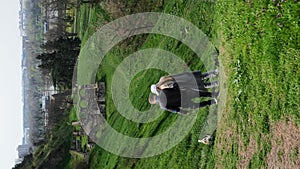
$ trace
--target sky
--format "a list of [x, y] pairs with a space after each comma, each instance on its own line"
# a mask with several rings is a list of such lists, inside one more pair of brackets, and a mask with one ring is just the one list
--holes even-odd
[[0, 86], [0, 91], [1, 95], [0, 100], [1, 111], [0, 126], [1, 137], [0, 142], [1, 147], [0, 156], [0, 169], [8, 169], [13, 167], [17, 158], [17, 146], [22, 143], [22, 137], [23, 133], [22, 126], [22, 107], [21, 84], [21, 39], [19, 27], [19, 13], [20, 5], [19, 0], [13, 0], [11, 1], [5, 1], [5, 3], [0, 6], [0, 19], [1, 23], [0, 28], [0, 65], [0, 75], [1, 79]]

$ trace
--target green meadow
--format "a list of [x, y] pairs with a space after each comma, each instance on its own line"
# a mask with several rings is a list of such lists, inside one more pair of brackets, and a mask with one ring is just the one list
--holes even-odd
[[[162, 12], [184, 18], [192, 23], [205, 33], [219, 53], [220, 70], [222, 70], [219, 75], [221, 95], [219, 99], [219, 105], [217, 109], [219, 116], [214, 142], [211, 146], [196, 142], [208, 116], [208, 107], [197, 110], [198, 115], [195, 123], [184, 139], [173, 148], [159, 155], [151, 157], [138, 159], [121, 157], [108, 152], [97, 146], [92, 151], [88, 158], [89, 168], [187, 168], [265, 168], [275, 166], [281, 166], [283, 162], [287, 163], [291, 168], [300, 165], [300, 150], [298, 126], [300, 121], [300, 69], [300, 33], [299, 24], [300, 2], [296, 0], [278, 1], [253, 1], [249, 0], [233, 2], [225, 0], [214, 1], [182, 0], [174, 0], [158, 1], [144, 0], [140, 1], [132, 0], [125, 3], [126, 9], [121, 15], [150, 11]], [[166, 112], [162, 112], [156, 120], [143, 124], [135, 123], [128, 120], [120, 114], [113, 103], [111, 86], [114, 73], [119, 64], [129, 55], [142, 49], [157, 48], [171, 52], [185, 61], [191, 70], [198, 70], [207, 71], [201, 61], [189, 47], [172, 38], [161, 35], [150, 34], [148, 35], [138, 35], [125, 40], [111, 49], [105, 56], [99, 67], [95, 81], [106, 81], [106, 115], [108, 123], [117, 131], [132, 137], [148, 137], [164, 132], [176, 119], [178, 115]], [[100, 3], [95, 5], [85, 4], [81, 5], [77, 15], [75, 27], [82, 41], [82, 47], [99, 27], [121, 16], [113, 12], [116, 7]], [[148, 98], [150, 91], [149, 86], [158, 81], [160, 77], [167, 73], [156, 69], [150, 69], [137, 73], [129, 85], [129, 98], [134, 107], [141, 111], [149, 110]], [[73, 152], [69, 165], [78, 159], [83, 159]], [[289, 126], [288, 130], [282, 130]]]

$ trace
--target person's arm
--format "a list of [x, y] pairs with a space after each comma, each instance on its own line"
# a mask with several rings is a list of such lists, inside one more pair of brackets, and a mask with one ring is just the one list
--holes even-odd
[[172, 113], [176, 113], [180, 112], [180, 109], [172, 109], [164, 108], [162, 109]]
[[172, 113], [185, 114], [181, 112], [183, 111], [178, 107], [161, 107], [162, 109]]

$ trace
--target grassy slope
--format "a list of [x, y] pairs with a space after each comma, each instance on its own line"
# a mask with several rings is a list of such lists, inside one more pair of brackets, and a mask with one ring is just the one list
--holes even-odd
[[65, 118], [54, 128], [54, 132], [51, 133], [49, 140], [47, 140], [46, 144], [41, 145], [35, 152], [33, 158], [31, 162], [31, 166], [27, 168], [52, 168], [50, 167], [63, 168], [67, 164], [70, 158], [69, 149], [70, 148], [71, 134], [72, 128], [71, 130], [70, 124], [69, 126], [67, 120], [69, 119]]
[[[291, 1], [283, 3], [281, 9], [270, 3], [256, 1], [249, 3], [245, 2], [233, 3], [220, 0], [215, 7], [213, 3], [193, 1], [174, 1], [165, 1], [164, 11], [185, 18], [193, 23], [210, 36], [221, 52], [220, 57], [226, 68], [226, 72], [229, 77], [227, 102], [224, 117], [219, 126], [216, 143], [213, 148], [197, 144], [196, 142], [204, 117], [199, 116], [195, 125], [188, 136], [176, 147], [158, 156], [139, 160], [118, 157], [99, 148], [94, 149], [90, 159], [91, 168], [130, 168], [134, 166], [138, 168], [183, 168], [214, 168], [215, 163], [217, 167], [234, 168], [239, 164], [239, 141], [245, 145], [249, 144], [250, 136], [254, 138], [260, 146], [260, 151], [254, 154], [249, 165], [253, 167], [266, 166], [266, 156], [270, 148], [270, 141], [268, 137], [270, 124], [274, 123], [283, 116], [290, 116], [299, 123], [299, 81], [300, 75], [295, 73], [299, 70], [299, 44], [296, 43], [299, 38], [299, 18], [297, 14], [300, 5]], [[161, 132], [168, 123], [175, 119], [173, 115], [165, 114], [152, 123], [141, 126], [130, 123], [120, 116], [111, 102], [110, 90], [108, 93], [107, 104], [108, 120], [115, 129], [131, 136], [141, 136], [141, 128], [144, 136], [155, 134], [151, 131]], [[105, 78], [109, 87], [111, 79], [111, 73], [123, 58], [114, 56], [126, 56], [138, 49], [139, 36], [130, 42], [136, 45], [130, 45], [125, 51], [122, 47], [117, 47], [109, 53], [99, 70], [98, 79]], [[91, 10], [86, 7], [82, 7], [83, 14], [80, 20], [81, 25], [80, 34], [84, 42], [90, 36], [95, 28], [104, 21], [112, 20], [98, 8]], [[150, 36], [142, 47], [158, 47], [172, 52], [183, 57], [188, 62], [194, 58], [193, 54], [183, 45], [176, 49], [166, 44], [177, 44], [174, 40], [159, 36]], [[141, 75], [145, 81], [138, 80], [131, 83], [147, 86], [158, 79], [162, 72], [157, 72], [154, 76], [146, 73]], [[132, 99], [133, 104], [141, 110], [147, 109], [146, 101]], [[201, 65], [196, 62], [190, 62], [191, 69], [200, 69]], [[136, 94], [146, 99], [149, 88]], [[228, 137], [226, 128], [232, 130], [233, 137]], [[90, 14], [89, 28], [87, 24], [88, 13]], [[212, 23], [214, 10], [216, 14]], [[276, 19], [278, 13], [283, 15]], [[206, 110], [200, 110], [204, 115]], [[262, 135], [266, 138], [260, 139]], [[165, 122], [160, 123], [161, 119]]]
[[[228, 55], [222, 59], [229, 59], [226, 65], [229, 73], [229, 87], [228, 94], [227, 111], [225, 119], [221, 124], [219, 128], [224, 128], [233, 130], [234, 136], [224, 141], [222, 137], [226, 137], [226, 131], [222, 130], [218, 132], [219, 147], [223, 147], [223, 150], [219, 150], [215, 147], [216, 154], [220, 155], [219, 159], [219, 164], [231, 168], [237, 166], [238, 161], [242, 160], [238, 155], [239, 151], [245, 147], [238, 147], [238, 145], [248, 146], [250, 139], [254, 139], [259, 147], [251, 158], [248, 167], [257, 168], [262, 166], [266, 167], [266, 157], [271, 148], [270, 141], [270, 125], [284, 117], [290, 117], [299, 125], [299, 83], [300, 79], [299, 70], [300, 57], [299, 48], [299, 2], [295, 2], [291, 1], [280, 3], [281, 7], [277, 7], [277, 3], [260, 1], [232, 3], [220, 1], [217, 6], [216, 21], [215, 25], [219, 25], [218, 32], [219, 45], [224, 47]], [[281, 17], [278, 17], [280, 12]], [[230, 149], [228, 153], [227, 148]]]

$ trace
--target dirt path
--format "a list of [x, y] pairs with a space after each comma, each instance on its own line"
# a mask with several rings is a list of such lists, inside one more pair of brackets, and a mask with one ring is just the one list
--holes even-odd
[[[238, 139], [235, 131], [236, 125], [233, 123], [231, 123], [229, 118], [228, 117], [229, 112], [231, 111], [230, 107], [226, 107], [226, 103], [231, 98], [227, 96], [228, 94], [228, 80], [229, 72], [228, 67], [230, 59], [229, 60], [229, 55], [226, 50], [224, 46], [220, 45], [219, 48], [219, 63], [220, 61], [219, 70], [220, 94], [220, 96], [218, 100], [218, 121], [217, 132], [215, 141], [216, 149], [216, 156], [218, 160], [217, 159], [215, 168], [224, 168], [224, 164], [228, 162], [224, 158], [223, 159], [224, 153], [229, 152], [234, 141]], [[221, 39], [220, 37], [221, 41], [222, 43], [222, 37]]]

